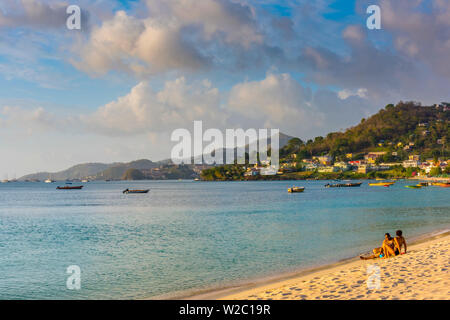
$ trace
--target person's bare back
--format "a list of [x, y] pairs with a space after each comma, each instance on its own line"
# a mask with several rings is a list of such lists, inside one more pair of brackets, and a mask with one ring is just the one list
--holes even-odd
[[396, 236], [394, 239], [395, 249], [398, 254], [401, 254], [402, 252], [401, 250], [403, 246], [404, 248], [404, 253], [408, 252], [407, 251], [407, 246], [405, 238], [402, 236], [402, 232], [401, 230], [397, 230], [396, 232]]

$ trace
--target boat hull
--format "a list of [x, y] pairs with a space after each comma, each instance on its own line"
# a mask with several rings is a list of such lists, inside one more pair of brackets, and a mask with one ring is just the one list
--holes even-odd
[[125, 190], [124, 189], [123, 194], [145, 194], [149, 192], [150, 190], [148, 189], [146, 190]]
[[324, 186], [327, 188], [338, 188], [355, 187], [359, 187], [363, 184], [361, 183], [348, 183], [346, 184], [328, 184]]
[[67, 187], [57, 187], [57, 190], [80, 190], [84, 187], [83, 186], [79, 186], [69, 187], [65, 186]]
[[380, 186], [384, 187], [393, 185], [394, 184], [396, 183], [394, 182], [385, 182], [383, 183], [369, 183], [369, 186]]

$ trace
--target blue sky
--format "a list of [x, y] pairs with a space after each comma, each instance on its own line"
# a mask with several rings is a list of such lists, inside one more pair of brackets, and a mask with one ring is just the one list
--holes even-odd
[[[81, 162], [104, 162], [127, 161], [143, 158], [158, 160], [170, 157], [170, 133], [177, 128], [192, 128], [193, 120], [202, 120], [207, 128], [278, 128], [283, 132], [306, 139], [347, 127], [376, 112], [385, 105], [403, 100], [414, 100], [429, 104], [447, 100], [450, 74], [449, 23], [450, 3], [442, 0], [423, 1], [393, 0], [368, 1], [362, 0], [277, 1], [269, 0], [204, 0], [94, 1], [82, 0], [70, 2], [81, 6], [82, 16], [82, 31], [66, 29], [66, 2], [58, 0], [7, 0], [0, 3], [0, 155], [0, 178], [18, 176], [37, 171], [56, 171]], [[381, 30], [368, 30], [366, 9], [372, 3], [381, 7]]]

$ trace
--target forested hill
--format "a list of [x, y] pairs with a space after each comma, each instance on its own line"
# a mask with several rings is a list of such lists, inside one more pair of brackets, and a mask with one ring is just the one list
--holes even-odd
[[299, 158], [305, 158], [315, 155], [322, 155], [327, 154], [337, 158], [342, 157], [349, 153], [361, 153], [378, 149], [404, 152], [409, 144], [414, 151], [426, 157], [449, 155], [449, 126], [450, 112], [448, 106], [440, 106], [424, 107], [411, 102], [405, 103], [401, 102], [396, 105], [388, 105], [376, 114], [367, 119], [362, 119], [359, 124], [348, 129], [344, 132], [336, 132], [330, 133], [325, 137], [320, 137], [304, 142], [299, 139], [292, 139], [289, 144], [282, 149], [280, 157], [286, 157], [292, 154], [297, 154]]

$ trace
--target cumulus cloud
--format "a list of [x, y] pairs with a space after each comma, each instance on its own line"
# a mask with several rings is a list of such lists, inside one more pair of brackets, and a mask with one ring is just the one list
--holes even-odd
[[2, 128], [10, 128], [20, 130], [20, 131], [25, 130], [27, 134], [31, 134], [37, 131], [42, 131], [50, 129], [55, 129], [56, 122], [54, 117], [51, 113], [47, 111], [42, 107], [40, 107], [30, 110], [15, 106], [5, 106], [0, 109], [0, 124]]
[[[305, 137], [326, 133], [331, 130], [349, 125], [367, 115], [369, 109], [367, 100], [357, 95], [347, 97], [344, 102], [336, 93], [326, 90], [322, 90], [314, 93], [287, 74], [268, 73], [265, 78], [259, 81], [244, 82], [234, 85], [229, 92], [221, 92], [207, 80], [190, 83], [183, 77], [167, 82], [161, 90], [155, 92], [148, 82], [141, 82], [132, 89], [130, 93], [99, 108], [94, 114], [81, 116], [81, 121], [89, 131], [109, 135], [126, 135], [149, 134], [168, 132], [177, 128], [191, 128], [194, 120], [202, 120], [205, 126], [219, 129], [232, 128], [278, 128], [283, 132]], [[363, 95], [363, 89], [358, 94]]]
[[198, 82], [189, 85], [184, 77], [167, 82], [162, 90], [155, 92], [148, 82], [141, 82], [133, 88], [130, 93], [116, 100], [101, 107], [93, 115], [85, 115], [81, 117], [82, 122], [86, 124], [89, 130], [111, 135], [138, 134], [157, 132], [168, 132], [176, 128], [190, 126], [194, 120], [201, 120], [212, 126], [219, 126], [227, 118], [220, 114], [219, 93], [218, 89], [213, 87], [208, 81]]
[[142, 81], [132, 88], [129, 93], [98, 108], [95, 112], [65, 116], [56, 115], [42, 108], [28, 109], [5, 107], [0, 114], [1, 124], [19, 128], [25, 127], [32, 132], [39, 130], [56, 130], [66, 132], [102, 135], [116, 138], [120, 137], [166, 135], [178, 128], [191, 128], [195, 120], [203, 121], [204, 127], [224, 129], [229, 128], [277, 128], [286, 133], [302, 137], [311, 137], [351, 125], [367, 115], [370, 110], [368, 99], [363, 99], [364, 89], [343, 99], [337, 93], [327, 90], [319, 90], [315, 92], [303, 86], [288, 74], [267, 73], [264, 79], [256, 81], [248, 81], [236, 84], [228, 91], [221, 91], [208, 80], [189, 82], [184, 76], [168, 82], [159, 90], [155, 90], [149, 82]]
[[123, 11], [118, 11], [112, 19], [104, 22], [101, 27], [94, 28], [88, 43], [81, 47], [79, 51], [81, 59], [73, 61], [74, 65], [86, 72], [97, 74], [104, 74], [111, 70], [126, 71], [139, 74], [146, 74], [175, 69], [195, 69], [207, 65], [207, 58], [203, 56], [191, 45], [183, 39], [178, 28], [169, 26], [165, 26], [150, 20], [142, 20], [128, 15]]
[[432, 0], [428, 2], [429, 10], [420, 10], [425, 5], [425, 1], [395, 0], [382, 0], [380, 4], [382, 12], [383, 27], [393, 35], [396, 49], [411, 58], [419, 60], [424, 62], [431, 66], [435, 72], [444, 76], [450, 77], [450, 65], [449, 61], [450, 51], [450, 2], [445, 0]]
[[61, 27], [65, 25], [67, 17], [66, 10], [68, 4], [63, 2], [56, 2], [54, 1], [49, 3], [36, 0], [21, 0], [19, 1], [10, 1], [5, 3], [7, 11], [5, 12], [0, 9], [0, 27], [17, 27], [32, 26], [44, 28], [52, 28]]
[[248, 82], [238, 84], [232, 88], [229, 96], [228, 105], [231, 110], [242, 116], [244, 116], [255, 125], [258, 124], [268, 128], [278, 128], [282, 126], [286, 128], [302, 127], [306, 130], [320, 123], [321, 119], [319, 112], [311, 104], [311, 91], [304, 88], [288, 74], [268, 74], [264, 80]]
[[220, 47], [227, 46], [235, 46], [247, 50], [254, 44], [262, 44], [263, 37], [258, 30], [253, 11], [249, 6], [238, 3], [222, 0], [207, 0], [201, 1], [189, 0], [181, 1], [165, 0], [147, 1], [148, 13], [145, 17], [137, 17], [130, 15], [124, 11], [118, 11], [113, 18], [104, 21], [101, 26], [94, 28], [87, 42], [76, 48], [80, 58], [72, 60], [75, 66], [80, 69], [95, 74], [104, 74], [111, 70], [127, 71], [141, 76], [151, 74], [173, 70], [180, 70], [189, 71], [207, 68], [218, 59], [214, 54], [220, 54]]
[[356, 90], [353, 90], [345, 89], [338, 92], [338, 97], [343, 100], [344, 100], [352, 96], [357, 96], [361, 98], [366, 98], [368, 90], [365, 88], [360, 88]]

